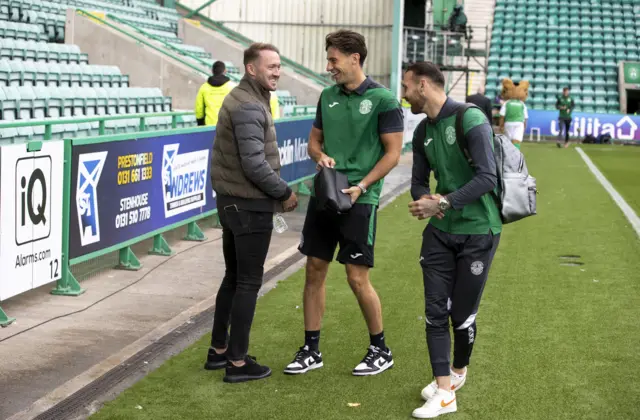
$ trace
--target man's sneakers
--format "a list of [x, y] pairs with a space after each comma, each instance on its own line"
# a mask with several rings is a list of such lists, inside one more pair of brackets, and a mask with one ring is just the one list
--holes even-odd
[[310, 349], [306, 344], [305, 346], [301, 347], [295, 355], [294, 359], [285, 369], [283, 373], [293, 375], [302, 374], [315, 369], [321, 368], [323, 364], [321, 353]]
[[[452, 371], [451, 372], [451, 391], [457, 391], [465, 384], [467, 372], [465, 368], [465, 375], [460, 375]], [[427, 401], [429, 400], [435, 395], [438, 388], [436, 381], [434, 380], [422, 390], [421, 395], [424, 400]]]
[[235, 366], [229, 361], [226, 365], [226, 373], [223, 379], [224, 382], [233, 383], [237, 383], [266, 378], [270, 376], [272, 372], [270, 368], [266, 366], [263, 366], [257, 363], [254, 358], [247, 356], [245, 359], [245, 364], [240, 367]]
[[422, 419], [427, 418], [434, 418], [442, 414], [451, 413], [457, 411], [456, 398], [455, 391], [448, 391], [441, 389], [437, 389], [434, 395], [421, 407], [414, 410], [412, 414], [413, 417]]
[[384, 350], [378, 347], [370, 345], [366, 355], [360, 364], [355, 367], [353, 371], [353, 375], [358, 376], [367, 376], [376, 375], [383, 372], [388, 369], [393, 367], [394, 364], [391, 352], [389, 349]]
[[[392, 367], [394, 363], [390, 349], [384, 350], [374, 346], [369, 346], [367, 353], [363, 360], [354, 369], [352, 373], [356, 376], [367, 376], [379, 374]], [[310, 349], [309, 347], [305, 345], [299, 349], [295, 356], [293, 361], [284, 369], [284, 373], [292, 375], [301, 374], [323, 367], [323, 362], [321, 353]]]
[[216, 353], [213, 347], [210, 347], [208, 353], [207, 360], [204, 366], [205, 370], [218, 370], [226, 367], [227, 361], [226, 355], [224, 353], [220, 354]]

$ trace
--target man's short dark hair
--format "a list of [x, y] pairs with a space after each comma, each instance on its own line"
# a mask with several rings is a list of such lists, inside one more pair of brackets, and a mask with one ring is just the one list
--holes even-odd
[[326, 43], [325, 52], [332, 46], [342, 53], [348, 55], [358, 53], [360, 57], [359, 61], [361, 66], [363, 66], [367, 55], [367, 48], [364, 36], [356, 32], [347, 30], [338, 30], [327, 35], [325, 41]]
[[439, 86], [444, 89], [445, 83], [445, 78], [443, 74], [440, 70], [438, 66], [431, 62], [424, 61], [420, 62], [417, 62], [410, 65], [409, 66], [406, 71], [411, 72], [418, 77], [426, 77]]
[[223, 74], [226, 70], [226, 66], [224, 62], [220, 61], [216, 61], [212, 66], [212, 72], [214, 76], [218, 76]]
[[272, 51], [280, 54], [279, 50], [274, 45], [266, 43], [252, 43], [244, 52], [244, 56], [243, 63], [245, 66], [259, 58], [261, 51]]
[[563, 87], [563, 91], [567, 91], [571, 89], [567, 86], [565, 87]]

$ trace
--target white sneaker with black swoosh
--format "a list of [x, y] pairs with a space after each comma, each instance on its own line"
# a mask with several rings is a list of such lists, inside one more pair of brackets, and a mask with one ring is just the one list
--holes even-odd
[[293, 361], [284, 369], [284, 373], [292, 375], [305, 373], [309, 371], [323, 367], [322, 354], [311, 349], [306, 345], [299, 349], [295, 356]]
[[358, 376], [367, 376], [376, 375], [383, 372], [388, 369], [393, 367], [394, 363], [390, 349], [384, 350], [378, 347], [370, 345], [366, 355], [362, 361], [354, 368], [353, 375]]

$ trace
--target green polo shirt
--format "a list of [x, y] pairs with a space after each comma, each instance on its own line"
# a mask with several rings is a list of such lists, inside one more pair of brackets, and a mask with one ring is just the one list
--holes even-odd
[[[490, 231], [494, 234], [500, 233], [502, 229], [501, 215], [491, 192], [483, 194], [476, 199], [461, 206], [455, 193], [471, 181], [475, 174], [474, 170], [461, 150], [456, 137], [456, 114], [461, 105], [448, 98], [435, 121], [425, 118], [415, 130], [413, 142], [414, 154], [414, 161], [412, 185], [412, 195], [415, 200], [425, 194], [429, 194], [428, 180], [430, 171], [433, 171], [437, 182], [436, 194], [449, 197], [453, 207], [445, 212], [443, 220], [431, 217], [429, 223], [440, 230], [448, 233], [468, 235], [475, 234], [486, 234]], [[470, 108], [464, 113], [463, 128], [469, 147], [476, 147], [482, 160], [475, 160], [476, 164], [486, 168], [489, 159], [493, 159], [493, 149], [492, 132], [486, 116], [483, 111], [477, 108]]]
[[[357, 185], [375, 166], [383, 156], [385, 151], [380, 135], [387, 133], [404, 132], [402, 107], [391, 91], [367, 77], [361, 85], [353, 91], [347, 91], [342, 85], [335, 85], [324, 89], [319, 100], [314, 126], [323, 131], [323, 151], [335, 160], [337, 171], [346, 174], [351, 185]], [[378, 205], [383, 185], [383, 178], [369, 186], [367, 193], [361, 195], [356, 203]]]

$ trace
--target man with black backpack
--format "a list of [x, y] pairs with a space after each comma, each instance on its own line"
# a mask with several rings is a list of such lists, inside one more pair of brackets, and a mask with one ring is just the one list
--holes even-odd
[[[422, 390], [422, 396], [426, 403], [412, 412], [415, 418], [430, 418], [457, 411], [455, 392], [464, 385], [467, 375], [467, 367], [476, 337], [476, 316], [489, 269], [498, 245], [502, 224], [501, 213], [494, 195], [498, 183], [492, 127], [481, 109], [453, 101], [444, 91], [445, 78], [437, 66], [429, 62], [418, 62], [408, 67], [403, 79], [404, 98], [410, 103], [413, 114], [425, 113], [427, 117], [416, 128], [413, 139], [413, 164], [411, 192], [414, 201], [409, 204], [410, 213], [420, 220], [431, 218], [424, 232], [420, 260], [424, 283], [427, 342], [434, 380]], [[449, 327], [449, 316], [454, 328], [454, 361], [450, 363], [451, 341]], [[430, 194], [429, 181], [432, 169], [437, 180], [436, 194]]]

